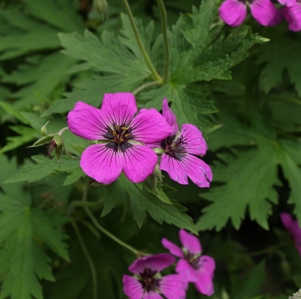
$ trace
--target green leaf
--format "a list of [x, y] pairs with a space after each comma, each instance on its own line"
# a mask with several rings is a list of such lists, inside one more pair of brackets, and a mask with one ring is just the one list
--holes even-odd
[[251, 220], [255, 220], [259, 225], [266, 229], [269, 229], [267, 218], [272, 212], [270, 200], [275, 204], [278, 198], [276, 190], [273, 189], [273, 185], [279, 184], [277, 174], [277, 166], [279, 151], [279, 146], [267, 141], [257, 149], [250, 150], [246, 152], [239, 153], [237, 159], [230, 159], [227, 166], [218, 165], [213, 167], [214, 181], [228, 183], [218, 187], [213, 188], [208, 192], [200, 195], [213, 203], [203, 209], [204, 215], [202, 215], [196, 225], [198, 230], [203, 230], [216, 228], [217, 231], [224, 227], [230, 218], [236, 230], [240, 227], [241, 223], [245, 216], [246, 208], [249, 207]]
[[207, 94], [201, 94], [197, 92], [191, 90], [182, 85], [171, 84], [167, 84], [158, 89], [147, 92], [142, 93], [139, 97], [139, 102], [145, 102], [145, 106], [150, 108], [154, 107], [159, 110], [163, 109], [162, 108], [162, 104], [163, 98], [167, 98], [168, 101], [172, 103], [171, 107], [177, 118], [177, 122], [180, 124], [188, 123], [192, 123], [200, 128], [204, 134], [212, 129], [212, 125], [205, 116], [208, 114], [217, 112], [217, 109], [213, 106], [213, 102], [206, 99]]
[[265, 281], [266, 276], [265, 269], [265, 261], [261, 262], [252, 269], [249, 273], [247, 277], [243, 281], [242, 285], [242, 289], [239, 294], [238, 294], [232, 298], [237, 299], [253, 298], [257, 298], [255, 296], [258, 294]]
[[43, 21], [56, 27], [61, 30], [68, 31], [78, 31], [84, 29], [83, 23], [80, 16], [77, 12], [78, 8], [78, 1], [70, 0], [59, 1], [55, 0], [50, 0], [46, 2], [38, 2], [31, 0], [23, 0], [26, 4], [27, 8], [27, 13]]
[[60, 166], [56, 161], [40, 156], [31, 156], [32, 160], [37, 163], [33, 163], [27, 160], [17, 173], [8, 179], [5, 183], [24, 182], [31, 182], [38, 181], [48, 176], [57, 172], [68, 172], [74, 169], [78, 168], [78, 160], [72, 160], [68, 158], [63, 157], [61, 161]]
[[10, 151], [19, 147], [29, 142], [34, 139], [34, 134], [35, 136], [38, 132], [34, 129], [22, 126], [15, 126], [9, 128], [12, 129], [12, 130], [21, 135], [21, 136], [8, 137], [6, 138], [7, 144], [3, 147], [0, 150], [0, 154]]
[[[180, 228], [184, 228], [194, 233], [197, 233], [191, 218], [172, 205], [165, 204], [154, 195], [144, 190], [142, 190], [136, 185], [127, 180], [123, 175], [116, 182], [110, 185], [109, 190], [101, 200], [105, 200], [105, 208], [103, 214], [109, 213], [113, 207], [121, 203], [129, 197], [130, 208], [133, 213], [133, 216], [140, 228], [144, 221], [147, 212], [153, 219], [161, 224], [163, 221], [169, 224], [173, 224]], [[113, 200], [113, 203], [106, 203], [109, 200]]]
[[83, 36], [77, 33], [68, 34], [60, 33], [59, 37], [64, 48], [63, 53], [67, 55], [85, 62], [86, 69], [97, 70], [97, 71], [106, 72], [110, 74], [118, 74], [123, 76], [125, 81], [136, 79], [135, 82], [140, 82], [145, 78], [149, 77], [150, 73], [144, 61], [139, 60], [121, 43], [119, 38], [110, 33], [105, 31], [102, 35], [100, 40], [99, 38], [86, 29]]
[[272, 38], [270, 42], [265, 45], [258, 54], [257, 63], [263, 65], [259, 78], [259, 86], [265, 93], [269, 93], [271, 90], [273, 88], [283, 81], [283, 76], [285, 71], [287, 71], [290, 81], [290, 83], [294, 85], [297, 92], [301, 97], [301, 81], [299, 69], [298, 65], [301, 63], [301, 52], [299, 44], [297, 40], [291, 38], [286, 35], [280, 36], [274, 33]]
[[69, 79], [69, 75], [66, 75], [66, 71], [74, 64], [74, 60], [59, 53], [54, 53], [44, 57], [38, 57], [27, 59], [27, 64], [23, 65], [20, 65], [18, 70], [14, 71], [10, 74], [3, 77], [3, 81], [20, 85], [26, 85], [13, 94], [17, 99], [21, 99], [14, 105], [18, 108], [31, 105], [37, 105], [37, 102], [41, 104], [50, 96], [53, 91], [59, 84], [64, 83]]
[[29, 121], [25, 118], [24, 117], [18, 108], [5, 102], [0, 101], [0, 106], [9, 114], [16, 118], [16, 119], [24, 124], [29, 124]]
[[301, 193], [300, 187], [301, 181], [301, 167], [300, 169], [301, 154], [300, 150], [301, 146], [301, 142], [299, 141], [294, 142], [290, 141], [281, 141], [281, 154], [279, 162], [283, 169], [284, 175], [289, 181], [290, 188], [289, 203], [294, 203], [295, 207], [294, 211], [300, 223], [301, 221], [301, 201], [300, 203]]
[[51, 270], [48, 264], [50, 260], [45, 254], [39, 245], [34, 241], [33, 236], [32, 212], [30, 205], [30, 199], [26, 193], [20, 198], [10, 198], [0, 194], [1, 214], [0, 223], [1, 227], [6, 228], [1, 230], [0, 241], [3, 247], [0, 252], [0, 264], [1, 262], [0, 272], [4, 281], [2, 287], [0, 298], [5, 298], [10, 295], [12, 299], [24, 298], [25, 299], [32, 299], [31, 295], [39, 299], [43, 298], [40, 284], [37, 278], [42, 278], [53, 281]]

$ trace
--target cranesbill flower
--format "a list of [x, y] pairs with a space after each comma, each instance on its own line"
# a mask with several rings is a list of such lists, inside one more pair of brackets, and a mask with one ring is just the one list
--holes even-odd
[[290, 214], [286, 213], [281, 213], [280, 216], [281, 221], [283, 225], [288, 231], [291, 235], [294, 240], [295, 244], [300, 256], [301, 256], [301, 227], [298, 222], [297, 220], [293, 220], [292, 216]]
[[273, 26], [280, 22], [282, 18], [280, 11], [279, 12], [270, 0], [225, 0], [222, 4], [219, 9], [219, 14], [222, 20], [227, 24], [234, 27], [240, 25], [244, 20], [246, 16], [247, 12], [247, 4], [249, 4], [252, 15], [257, 22], [264, 26]]
[[295, 4], [296, 2], [296, 0], [279, 0], [277, 1], [281, 4], [289, 7]]
[[178, 126], [175, 115], [169, 107], [166, 99], [163, 99], [162, 112], [166, 120], [172, 128], [172, 132], [171, 135], [161, 141], [160, 145], [164, 152], [161, 157], [160, 168], [168, 173], [171, 179], [181, 184], [188, 184], [188, 176], [198, 187], [209, 187], [212, 180], [212, 172], [210, 168], [206, 163], [196, 156], [200, 155], [205, 156], [207, 149], [207, 145], [200, 130], [195, 126], [191, 124], [186, 124], [182, 125], [181, 132], [178, 132]]
[[153, 172], [158, 160], [157, 155], [148, 147], [143, 144], [155, 142], [171, 134], [171, 128], [161, 114], [154, 109], [145, 109], [136, 115], [137, 109], [136, 102], [133, 94], [129, 93], [116, 93], [114, 94], [105, 94], [102, 103], [101, 110], [82, 102], [77, 102], [73, 110], [69, 112], [67, 120], [70, 131], [74, 134], [89, 140], [95, 140], [96, 144], [92, 145], [85, 149], [81, 156], [80, 165], [84, 172], [98, 182], [105, 184], [113, 183], [123, 171], [128, 179], [135, 183], [143, 181]]
[[132, 276], [126, 275], [123, 276], [124, 292], [130, 299], [163, 299], [162, 295], [169, 299], [183, 299], [186, 297], [185, 284], [180, 276], [176, 274], [173, 274], [162, 277], [159, 273], [160, 272], [175, 262], [175, 258], [169, 254], [158, 254], [156, 255], [143, 257], [135, 260], [128, 270], [136, 276]]
[[180, 258], [176, 266], [176, 270], [178, 274], [182, 277], [184, 281], [193, 282], [197, 290], [201, 293], [210, 296], [214, 293], [213, 280], [212, 282], [215, 268], [215, 262], [213, 258], [209, 256], [205, 255], [201, 256], [202, 248], [200, 242], [198, 238], [186, 232], [185, 230], [181, 229], [179, 232], [179, 238], [183, 246], [182, 248], [179, 247], [165, 238], [162, 239], [162, 245], [171, 252], [170, 253]]
[[296, 32], [301, 30], [301, 1], [299, 0], [294, 0], [294, 3], [284, 7], [283, 11], [283, 15], [287, 22], [288, 22], [289, 28], [291, 30]]

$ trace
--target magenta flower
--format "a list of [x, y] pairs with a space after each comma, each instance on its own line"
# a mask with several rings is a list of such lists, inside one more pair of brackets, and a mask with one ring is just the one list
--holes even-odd
[[257, 22], [264, 26], [274, 26], [282, 20], [282, 16], [280, 10], [279, 12], [270, 0], [225, 0], [222, 4], [219, 9], [219, 14], [222, 20], [227, 24], [234, 27], [240, 25], [244, 20], [246, 16], [247, 12], [247, 3], [249, 4], [252, 15]]
[[281, 4], [289, 7], [295, 4], [296, 2], [296, 0], [279, 0], [277, 1]]
[[294, 1], [293, 5], [290, 1], [290, 5], [287, 5], [283, 10], [283, 15], [289, 25], [289, 29], [296, 32], [301, 30], [301, 1], [299, 0], [294, 0]]
[[281, 221], [283, 225], [288, 231], [291, 235], [294, 240], [295, 244], [300, 256], [301, 256], [301, 227], [298, 222], [297, 220], [293, 220], [292, 216], [290, 214], [286, 213], [281, 213], [280, 216]]
[[162, 241], [162, 245], [171, 252], [170, 253], [180, 258], [176, 266], [176, 270], [178, 274], [182, 277], [184, 281], [189, 282], [193, 282], [197, 290], [201, 293], [210, 296], [214, 293], [213, 280], [212, 282], [215, 268], [215, 262], [213, 258], [207, 255], [201, 256], [202, 249], [200, 242], [198, 238], [186, 232], [185, 230], [181, 229], [179, 232], [179, 238], [183, 246], [182, 249], [173, 243], [163, 237]]
[[129, 268], [129, 271], [135, 275], [134, 277], [126, 275], [123, 276], [124, 292], [130, 299], [163, 299], [162, 295], [169, 299], [183, 299], [186, 297], [185, 284], [180, 276], [176, 274], [172, 274], [163, 277], [158, 273], [163, 270], [175, 262], [175, 258], [169, 254], [158, 254], [156, 255], [143, 257], [135, 260]]
[[178, 132], [178, 126], [175, 115], [169, 107], [166, 99], [163, 100], [162, 110], [163, 116], [172, 128], [172, 132], [171, 135], [161, 141], [160, 145], [164, 151], [161, 158], [160, 169], [166, 171], [169, 175], [171, 179], [181, 184], [188, 184], [188, 176], [198, 187], [209, 187], [212, 180], [212, 172], [209, 166], [195, 155], [206, 155], [207, 145], [203, 137], [201, 131], [195, 126], [191, 124], [184, 124], [182, 127], [181, 132]]
[[137, 111], [136, 102], [133, 94], [129, 93], [116, 93], [114, 94], [105, 94], [102, 103], [101, 110], [82, 102], [77, 102], [73, 110], [68, 113], [67, 120], [70, 131], [74, 134], [89, 140], [95, 140], [96, 144], [92, 145], [85, 149], [81, 156], [80, 165], [84, 172], [98, 182], [105, 184], [113, 183], [123, 170], [129, 180], [135, 183], [142, 182], [153, 172], [158, 160], [157, 155], [148, 147], [143, 144], [148, 143], [157, 142], [171, 134], [171, 128], [159, 112], [154, 109], [144, 109], [135, 116]]

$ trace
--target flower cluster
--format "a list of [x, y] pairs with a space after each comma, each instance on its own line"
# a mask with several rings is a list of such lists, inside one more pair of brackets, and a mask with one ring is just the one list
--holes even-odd
[[289, 29], [293, 31], [301, 31], [301, 0], [278, 0], [279, 3], [283, 5], [278, 10], [271, 0], [225, 0], [222, 4], [219, 9], [219, 13], [222, 20], [229, 25], [234, 27], [240, 25], [244, 20], [246, 16], [247, 12], [247, 5], [249, 5], [252, 15], [257, 22], [264, 26], [272, 26], [276, 25], [281, 22], [284, 18], [288, 23]]
[[[201, 293], [210, 296], [214, 293], [213, 282], [212, 282], [215, 266], [215, 260], [209, 256], [201, 256], [201, 245], [198, 239], [184, 230], [180, 230], [179, 236], [183, 246], [183, 249], [164, 238], [162, 241], [163, 246], [169, 250], [170, 254], [165, 253], [143, 257], [134, 261], [129, 270], [135, 276], [123, 275], [124, 293], [131, 299], [162, 299], [162, 295], [168, 299], [184, 299], [186, 296], [186, 292], [189, 282], [193, 282], [197, 290]], [[176, 261], [175, 256], [179, 258], [176, 267], [177, 274], [171, 274], [162, 277], [160, 272], [172, 264]]]
[[288, 231], [291, 235], [295, 243], [295, 244], [300, 256], [301, 256], [301, 227], [298, 222], [297, 220], [293, 220], [292, 216], [290, 214], [286, 213], [281, 213], [280, 216], [281, 221], [283, 225]]
[[166, 171], [172, 179], [181, 184], [188, 184], [188, 177], [200, 187], [209, 187], [212, 177], [212, 173], [210, 167], [198, 157], [206, 154], [207, 146], [202, 134], [198, 128], [190, 124], [184, 124], [179, 132], [175, 116], [169, 107], [166, 99], [163, 100], [163, 115], [153, 108], [138, 111], [133, 93], [126, 93], [105, 94], [100, 110], [83, 102], [78, 102], [67, 117], [68, 127], [72, 133], [96, 143], [85, 149], [81, 156], [80, 165], [84, 172], [98, 182], [105, 184], [109, 184], [116, 180], [122, 171], [130, 181], [137, 183], [142, 182], [153, 173], [158, 161], [158, 157], [154, 150], [162, 153], [160, 169]]

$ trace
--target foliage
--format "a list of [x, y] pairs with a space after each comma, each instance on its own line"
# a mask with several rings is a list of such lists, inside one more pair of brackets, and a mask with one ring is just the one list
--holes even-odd
[[[109, 0], [109, 19], [103, 20], [92, 6], [91, 1], [65, 0], [34, 1], [23, 0], [3, 3], [0, 13], [0, 114], [2, 137], [0, 143], [0, 225], [0, 298], [25, 299], [125, 298], [122, 289], [122, 276], [135, 257], [148, 253], [164, 252], [159, 240], [166, 237], [176, 243], [179, 227], [196, 234], [200, 233], [204, 253], [213, 256], [216, 262], [214, 299], [267, 299], [286, 298], [296, 292], [301, 284], [301, 261], [292, 241], [280, 222], [279, 215], [282, 211], [291, 212], [301, 224], [301, 150], [300, 138], [301, 88], [299, 65], [301, 34], [289, 32], [282, 24], [272, 28], [261, 28], [250, 22], [238, 28], [225, 27], [217, 15], [219, 0], [165, 1], [168, 19], [167, 37], [169, 46], [168, 77], [164, 77], [166, 68], [163, 36], [161, 30], [158, 8], [153, 1], [129, 1], [145, 51], [143, 55], [129, 16], [123, 12], [119, 0]], [[123, 175], [110, 185], [102, 186], [86, 177], [79, 164], [81, 153], [91, 143], [66, 131], [62, 135], [62, 144], [74, 158], [63, 155], [60, 162], [43, 157], [47, 150], [40, 148], [27, 148], [44, 134], [41, 129], [49, 120], [44, 146], [50, 146], [51, 137], [66, 126], [66, 115], [79, 100], [99, 108], [104, 94], [124, 91], [135, 93], [139, 108], [155, 108], [160, 111], [163, 98], [167, 98], [180, 124], [190, 123], [201, 129], [208, 143], [209, 152], [203, 159], [213, 169], [213, 181], [208, 189], [199, 189], [190, 182], [186, 187], [171, 181], [166, 173], [149, 177], [144, 183], [134, 184]], [[187, 299], [205, 298], [190, 286], [187, 292]], [[151, 69], [146, 57], [150, 59], [156, 72]]]

